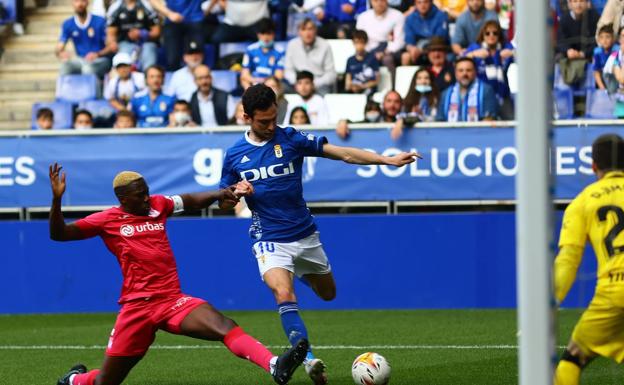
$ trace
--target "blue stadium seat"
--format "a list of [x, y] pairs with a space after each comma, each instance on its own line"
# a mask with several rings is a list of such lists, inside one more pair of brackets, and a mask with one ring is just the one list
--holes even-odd
[[592, 119], [614, 119], [615, 102], [616, 103], [615, 99], [610, 96], [606, 90], [596, 90], [587, 90], [586, 104], [585, 117]]
[[0, 24], [2, 24], [11, 23], [16, 21], [16, 0], [0, 0], [0, 2], [7, 12], [7, 17], [3, 19], [0, 19]]
[[235, 53], [244, 53], [246, 49], [253, 42], [235, 42], [233, 43], [221, 43], [219, 46], [219, 58]]
[[555, 119], [570, 119], [573, 117], [574, 111], [573, 93], [572, 90], [568, 88], [568, 89], [553, 89], [554, 109], [554, 115]]
[[84, 109], [88, 111], [92, 114], [94, 122], [94, 127], [101, 128], [110, 128], [114, 124], [114, 120], [116, 112], [114, 108], [110, 104], [107, 100], [93, 100], [81, 102], [78, 107], [80, 109]]
[[174, 72], [168, 71], [166, 72], [165, 73], [165, 77], [163, 83], [162, 89], [164, 90], [168, 90], [169, 88], [169, 84], [170, 84], [173, 73]]
[[79, 103], [83, 101], [97, 99], [98, 81], [96, 75], [90, 74], [83, 74], [81, 75], [67, 75], [61, 76], [57, 79], [56, 90], [56, 99], [59, 101], [64, 101], [72, 103]]
[[70, 103], [62, 101], [57, 101], [55, 102], [51, 102], [35, 103], [32, 108], [31, 125], [32, 129], [37, 129], [36, 120], [37, 112], [42, 108], [50, 108], [54, 114], [54, 122], [53, 129], [67, 129], [72, 127], [73, 123], [73, 105]]
[[285, 53], [288, 43], [288, 41], [275, 41], [274, 44], [275, 49], [277, 50]]
[[216, 50], [214, 45], [212, 44], [205, 44], [203, 48], [204, 58], [203, 63], [212, 69], [215, 65], [216, 61]]
[[586, 64], [585, 78], [580, 85], [575, 86], [571, 86], [565, 83], [562, 77], [560, 68], [559, 64], [555, 64], [554, 72], [553, 87], [555, 89], [571, 89], [574, 96], [585, 96], [587, 90], [594, 89], [595, 87], [595, 80], [593, 76], [592, 64], [590, 63]]
[[235, 90], [239, 87], [238, 80], [239, 73], [234, 71], [224, 70], [212, 70], [213, 80], [212, 85], [216, 88], [222, 90], [226, 92], [231, 92]]

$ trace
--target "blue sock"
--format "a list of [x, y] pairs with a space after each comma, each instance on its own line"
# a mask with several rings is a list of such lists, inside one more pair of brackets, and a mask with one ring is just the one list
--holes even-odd
[[[289, 341], [293, 346], [302, 338], [308, 339], [307, 330], [303, 321], [300, 316], [297, 302], [284, 302], [277, 305], [284, 331]], [[315, 359], [310, 347], [306, 358], [309, 360]]]

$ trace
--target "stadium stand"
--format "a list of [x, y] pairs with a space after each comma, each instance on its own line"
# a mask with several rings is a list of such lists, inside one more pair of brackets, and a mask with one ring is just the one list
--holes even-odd
[[98, 100], [89, 100], [79, 103], [78, 109], [83, 109], [88, 111], [92, 114], [94, 122], [94, 127], [99, 128], [112, 127], [114, 122], [115, 112], [114, 108], [110, 105], [108, 101], [100, 99]]
[[555, 89], [553, 93], [554, 107], [554, 115], [555, 119], [570, 119], [573, 117], [574, 113], [573, 90], [569, 89]]
[[232, 92], [238, 88], [238, 79], [239, 73], [234, 71], [224, 70], [212, 70], [213, 78], [213, 86], [224, 91], [228, 92]]
[[359, 122], [364, 121], [364, 110], [367, 98], [365, 94], [325, 94], [325, 100], [328, 108], [329, 116], [329, 123], [334, 124], [341, 120], [348, 120], [352, 122]]
[[400, 66], [396, 68], [395, 79], [395, 89], [398, 91], [402, 98], [405, 98], [409, 90], [409, 86], [414, 74], [418, 70], [419, 66]]
[[346, 70], [346, 66], [348, 58], [355, 54], [355, 49], [351, 40], [349, 39], [326, 39], [329, 45], [334, 59], [334, 66], [337, 74], [344, 74]]
[[585, 117], [592, 119], [614, 119], [614, 114], [615, 104], [616, 102], [614, 98], [610, 96], [606, 90], [597, 90], [589, 89], [587, 91]]
[[32, 129], [36, 129], [36, 114], [39, 109], [46, 107], [52, 110], [54, 114], [54, 122], [53, 129], [67, 129], [72, 127], [73, 121], [73, 105], [70, 103], [62, 101], [58, 101], [54, 102], [35, 103], [32, 107], [31, 121], [30, 125]]
[[69, 2], [65, 0], [49, 0], [48, 6], [44, 8], [27, 8], [26, 12], [28, 23], [25, 34], [21, 36], [13, 36], [7, 39], [3, 43], [4, 52], [0, 61], [0, 129], [26, 129], [30, 127], [32, 103], [51, 101], [55, 99], [56, 82], [58, 75], [59, 62], [54, 55], [53, 48], [59, 36], [59, 27], [62, 22], [73, 13]]
[[84, 74], [82, 75], [66, 75], [58, 77], [56, 87], [56, 99], [59, 101], [65, 101], [71, 103], [79, 103], [84, 101], [96, 99], [98, 92], [98, 81], [96, 76], [92, 74]]

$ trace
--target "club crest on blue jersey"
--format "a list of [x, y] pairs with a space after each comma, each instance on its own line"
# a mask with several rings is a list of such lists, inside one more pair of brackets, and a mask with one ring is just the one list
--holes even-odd
[[276, 157], [278, 158], [282, 158], [283, 154], [281, 145], [277, 144], [274, 147], [274, 152]]

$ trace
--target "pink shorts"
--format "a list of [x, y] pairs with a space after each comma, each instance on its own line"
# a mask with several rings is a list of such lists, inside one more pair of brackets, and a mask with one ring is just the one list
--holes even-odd
[[201, 299], [180, 294], [175, 296], [157, 297], [151, 297], [130, 301], [123, 304], [111, 333], [105, 355], [112, 356], [143, 356], [155, 339], [156, 330], [161, 329], [174, 334], [180, 334], [180, 326], [185, 317], [196, 308], [207, 302]]

